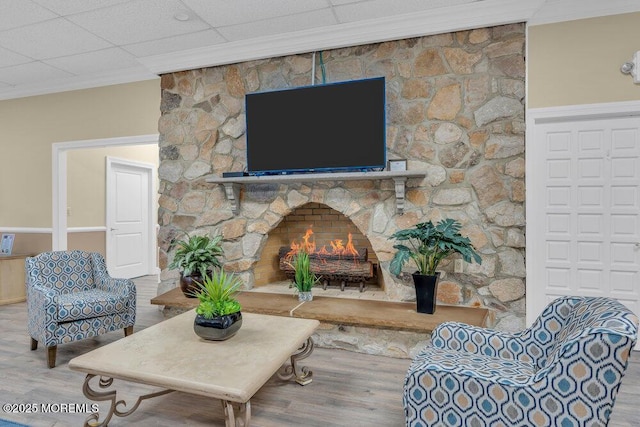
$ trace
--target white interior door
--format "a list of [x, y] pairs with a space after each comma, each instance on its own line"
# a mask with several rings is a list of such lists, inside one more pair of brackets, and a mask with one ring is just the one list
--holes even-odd
[[563, 295], [604, 296], [616, 298], [636, 313], [640, 315], [640, 117], [591, 118], [585, 120], [575, 119], [536, 124], [533, 141], [528, 144], [527, 231], [528, 296], [527, 319], [530, 324], [551, 300]]
[[137, 277], [153, 273], [152, 260], [155, 246], [152, 242], [154, 235], [152, 221], [152, 206], [153, 176], [154, 166], [142, 163], [107, 157], [107, 201], [106, 205], [107, 239], [107, 265], [110, 275], [114, 277], [129, 278]]

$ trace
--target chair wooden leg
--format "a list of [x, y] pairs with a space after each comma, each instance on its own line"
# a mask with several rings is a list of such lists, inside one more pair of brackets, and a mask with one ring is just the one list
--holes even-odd
[[31, 339], [31, 349], [32, 351], [37, 349], [38, 343], [38, 341], [32, 338]]
[[131, 326], [127, 326], [129, 327], [124, 328], [124, 333], [125, 337], [131, 335], [133, 332], [133, 325]]
[[52, 347], [47, 347], [48, 367], [51, 368], [55, 367], [56, 356], [57, 346], [50, 346]]

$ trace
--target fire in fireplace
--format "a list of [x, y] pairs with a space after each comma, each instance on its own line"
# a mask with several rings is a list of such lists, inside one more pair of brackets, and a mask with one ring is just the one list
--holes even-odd
[[340, 288], [344, 291], [346, 285], [354, 283], [359, 285], [361, 293], [365, 290], [365, 283], [375, 277], [376, 267], [368, 258], [368, 252], [366, 248], [355, 248], [352, 241], [352, 236], [349, 232], [346, 245], [342, 239], [336, 239], [329, 242], [328, 246], [324, 245], [318, 248], [313, 237], [313, 230], [308, 228], [300, 243], [292, 241], [289, 247], [282, 246], [279, 251], [279, 267], [290, 279], [294, 277], [294, 272], [291, 261], [300, 250], [309, 253], [311, 271], [319, 276], [324, 290], [333, 282], [340, 282]]

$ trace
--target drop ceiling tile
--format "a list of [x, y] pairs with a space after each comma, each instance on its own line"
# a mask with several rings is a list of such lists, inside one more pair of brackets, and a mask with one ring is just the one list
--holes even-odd
[[98, 9], [129, 1], [130, 0], [50, 0], [33, 0], [33, 1], [62, 16], [79, 13], [91, 10]]
[[70, 16], [68, 19], [95, 34], [117, 45], [131, 44], [209, 29], [209, 25], [194, 16], [188, 21], [178, 21], [173, 16], [179, 12], [186, 12], [192, 14], [189, 10], [185, 9], [182, 3], [176, 0], [137, 0], [120, 4], [107, 8], [92, 11]]
[[0, 47], [0, 68], [3, 67], [16, 65], [24, 63], [30, 62], [34, 59], [29, 58], [6, 49]]
[[10, 85], [29, 84], [39, 83], [43, 81], [51, 81], [58, 78], [69, 77], [71, 74], [48, 65], [41, 62], [30, 62], [30, 63], [18, 65], [10, 67], [0, 68], [0, 82], [2, 82]]
[[225, 27], [221, 27], [217, 30], [227, 39], [232, 41], [262, 37], [279, 33], [283, 33], [283, 28], [286, 28], [286, 32], [291, 32], [318, 27], [333, 25], [337, 23], [335, 17], [329, 8], [322, 10], [279, 17]]
[[273, 0], [267, 1], [245, 0], [183, 0], [183, 2], [200, 16], [204, 20], [215, 27], [222, 26], [227, 26], [261, 20], [315, 10], [321, 9], [330, 7], [326, 0]]
[[337, 17], [341, 23], [359, 21], [368, 19], [385, 18], [390, 16], [422, 11], [442, 7], [448, 7], [463, 4], [472, 3], [476, 0], [404, 0], [400, 1], [394, 0], [372, 0], [365, 3], [352, 3], [334, 7]]
[[219, 33], [214, 30], [205, 30], [198, 32], [175, 36], [168, 38], [122, 46], [122, 48], [134, 55], [140, 57], [168, 53], [202, 47], [220, 44], [226, 41]]
[[0, 31], [18, 27], [56, 18], [57, 15], [35, 3], [29, 0], [0, 0]]
[[35, 59], [43, 59], [76, 54], [109, 47], [113, 45], [86, 31], [63, 18], [58, 18], [53, 20], [0, 32], [0, 45], [13, 51], [18, 52]]
[[65, 57], [55, 58], [43, 61], [45, 63], [73, 74], [80, 75], [98, 73], [103, 71], [136, 67], [140, 65], [131, 54], [119, 48], [111, 48], [103, 50], [96, 51]]

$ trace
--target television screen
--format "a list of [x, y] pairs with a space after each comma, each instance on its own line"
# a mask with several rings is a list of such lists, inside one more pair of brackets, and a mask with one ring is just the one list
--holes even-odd
[[384, 168], [386, 162], [385, 99], [385, 79], [377, 78], [256, 93], [246, 94], [246, 108], [247, 168], [250, 175], [340, 171], [364, 171]]

